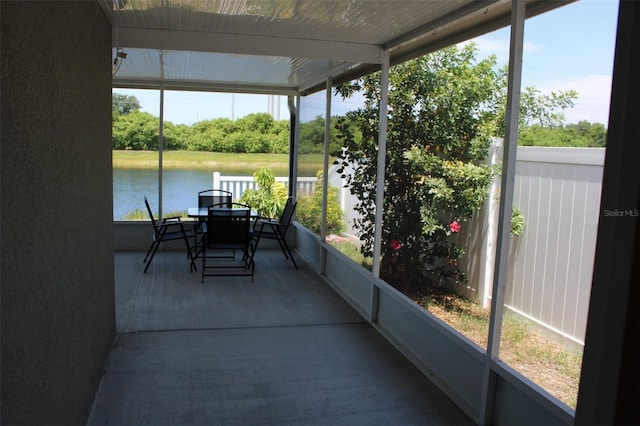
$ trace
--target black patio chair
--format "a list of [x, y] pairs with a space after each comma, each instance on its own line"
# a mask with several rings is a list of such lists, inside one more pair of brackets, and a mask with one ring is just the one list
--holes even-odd
[[[202, 250], [201, 255], [202, 261], [201, 280], [204, 284], [204, 278], [210, 276], [251, 276], [252, 282], [255, 268], [253, 261], [253, 253], [251, 249], [251, 207], [238, 203], [221, 203], [209, 207], [207, 219], [202, 225], [203, 233]], [[223, 256], [217, 254], [212, 256], [211, 251], [233, 253], [233, 255]], [[235, 250], [241, 250], [243, 255], [241, 259], [235, 259]]]
[[146, 273], [154, 257], [159, 246], [162, 242], [167, 241], [183, 239], [185, 242], [187, 250], [187, 256], [190, 262], [190, 269], [192, 272], [195, 267], [188, 238], [195, 236], [192, 230], [185, 230], [184, 225], [180, 217], [168, 217], [161, 220], [155, 219], [147, 198], [144, 197], [145, 205], [154, 230], [152, 238], [152, 242], [143, 261], [146, 265], [143, 272]]
[[298, 269], [297, 265], [286, 240], [286, 235], [291, 224], [297, 203], [295, 197], [289, 197], [286, 203], [280, 218], [276, 220], [260, 218], [255, 221], [251, 235], [253, 242], [252, 246], [253, 256], [261, 239], [269, 239], [277, 241], [286, 259], [292, 261], [295, 268]]
[[215, 205], [221, 205], [225, 206], [230, 207], [232, 200], [232, 196], [233, 194], [229, 191], [217, 189], [207, 189], [209, 190], [200, 191], [198, 194], [198, 207], [200, 208], [207, 207]]
[[[229, 191], [217, 189], [209, 189], [198, 192], [198, 208], [207, 208], [210, 206], [217, 205], [231, 207], [232, 199], [233, 194]], [[202, 224], [206, 221], [206, 217], [198, 217], [194, 223], [194, 243], [193, 250], [197, 259], [201, 250], [202, 236]]]

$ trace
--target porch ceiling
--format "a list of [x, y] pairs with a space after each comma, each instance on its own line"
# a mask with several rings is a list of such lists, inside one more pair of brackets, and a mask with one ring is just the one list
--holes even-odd
[[[119, 66], [114, 66], [113, 86], [117, 87], [174, 89], [282, 94], [309, 93], [321, 88], [328, 77], [343, 81], [379, 68], [382, 52], [388, 49], [392, 63], [397, 63], [508, 25], [512, 0], [191, 0], [97, 0], [113, 26], [113, 59], [121, 48], [127, 59], [118, 58]], [[551, 1], [527, 0], [528, 17], [574, 1]]]

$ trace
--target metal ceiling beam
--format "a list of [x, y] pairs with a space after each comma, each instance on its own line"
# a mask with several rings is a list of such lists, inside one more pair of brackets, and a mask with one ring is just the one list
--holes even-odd
[[276, 37], [263, 37], [233, 34], [220, 34], [197, 32], [129, 28], [117, 27], [117, 46], [113, 47], [154, 49], [219, 53], [322, 59], [337, 61], [348, 61], [354, 63], [380, 63], [381, 47], [373, 44], [352, 43]]
[[290, 95], [294, 96], [298, 94], [297, 88], [255, 84], [250, 85], [224, 82], [206, 82], [184, 81], [153, 79], [127, 78], [120, 78], [114, 77], [112, 84], [114, 88], [145, 89], [153, 89], [158, 90], [162, 87], [166, 90], [176, 90], [193, 91], [216, 92], [241, 93], [250, 94], [268, 94], [289, 96]]
[[426, 34], [436, 31], [445, 26], [454, 25], [456, 21], [465, 19], [470, 15], [474, 14], [493, 5], [494, 3], [505, 2], [505, 0], [482, 0], [467, 4], [451, 13], [442, 16], [436, 19], [410, 31], [406, 32], [385, 44], [385, 49], [392, 50], [400, 46], [417, 38], [421, 38]]

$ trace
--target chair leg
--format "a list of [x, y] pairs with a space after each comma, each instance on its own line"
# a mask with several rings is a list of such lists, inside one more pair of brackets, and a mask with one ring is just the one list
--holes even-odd
[[188, 258], [190, 261], [190, 272], [193, 272], [194, 268], [197, 272], [197, 268], [195, 264], [194, 257], [193, 257], [187, 236], [183, 232], [184, 236], [184, 240], [186, 245]]
[[252, 278], [252, 283], [253, 281], [253, 273], [255, 269], [255, 264], [253, 258], [253, 243], [251, 239], [247, 248], [243, 250], [243, 256], [242, 261], [244, 261], [245, 265], [245, 269], [247, 269], [251, 268]]
[[286, 259], [289, 260], [289, 257], [286, 249], [285, 248], [281, 239], [277, 234], [275, 240], [276, 240], [278, 244]]
[[160, 243], [159, 241], [155, 241], [152, 243], [152, 247], [153, 249], [151, 253], [151, 256], [148, 261], [147, 264], [144, 269], [143, 273], [146, 273], [155, 255]]
[[[287, 260], [291, 260], [293, 263], [295, 268], [298, 269], [297, 263], [296, 263], [294, 258], [286, 242], [286, 240], [277, 234], [275, 239], [280, 247], [284, 255]], [[255, 242], [251, 251], [251, 260], [252, 262], [260, 240], [260, 236], [255, 237]]]
[[293, 263], [295, 268], [298, 269], [297, 265], [293, 256], [290, 250], [286, 241], [285, 237], [280, 234], [277, 230], [273, 230], [276, 237], [276, 239], [286, 259], [288, 260], [290, 259]]
[[252, 245], [251, 252], [251, 259], [253, 260], [256, 251], [260, 240], [260, 236], [256, 236], [258, 237], [255, 237], [255, 241]]
[[149, 256], [156, 242], [155, 243], [155, 239], [151, 244], [144, 258], [143, 263], [146, 263]]
[[287, 241], [283, 239], [281, 243], [284, 247], [283, 252], [285, 248], [286, 250], [285, 257], [287, 257], [286, 253], [288, 253], [288, 255], [290, 259], [293, 263], [295, 268], [298, 269], [298, 267], [292, 254], [286, 242]]
[[201, 253], [202, 257], [201, 272], [201, 283], [204, 283], [204, 277], [206, 265], [206, 242], [203, 238], [202, 242], [202, 246]]
[[255, 264], [253, 256], [253, 254], [250, 258], [250, 265], [249, 265], [251, 269], [251, 273], [252, 283], [254, 279], [255, 268]]

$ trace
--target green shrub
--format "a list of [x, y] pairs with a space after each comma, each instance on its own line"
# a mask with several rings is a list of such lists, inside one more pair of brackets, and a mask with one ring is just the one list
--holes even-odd
[[245, 139], [245, 152], [250, 153], [265, 153], [269, 152], [270, 147], [269, 142], [268, 135], [267, 135], [254, 131], [244, 133]]
[[143, 220], [150, 219], [146, 210], [138, 209], [133, 210], [135, 211], [128, 212], [120, 218], [116, 218], [116, 220]]
[[512, 218], [511, 222], [510, 233], [515, 236], [519, 236], [523, 233], [526, 226], [524, 217], [522, 213], [519, 209], [514, 206], [512, 210]]
[[269, 169], [264, 167], [254, 173], [253, 176], [258, 189], [248, 189], [243, 192], [240, 202], [251, 206], [260, 216], [270, 218], [276, 218], [280, 216], [285, 206], [288, 194], [285, 185], [276, 181], [273, 172]]
[[[148, 211], [136, 208], [134, 211], [128, 212], [120, 218], [115, 219], [117, 220], [148, 220], [149, 218]], [[187, 218], [188, 216], [187, 211], [172, 211], [164, 213], [164, 218], [171, 217], [176, 217]], [[158, 213], [154, 212], [154, 216], [157, 220], [159, 218]]]
[[241, 133], [232, 133], [226, 135], [220, 142], [219, 148], [221, 152], [240, 153], [246, 152], [246, 141], [245, 134]]
[[[315, 192], [311, 195], [298, 197], [296, 220], [314, 233], [319, 234], [321, 227], [322, 199], [322, 174], [318, 173], [318, 181]], [[344, 229], [343, 213], [339, 204], [339, 198], [338, 188], [333, 187], [329, 187], [327, 195], [327, 203], [326, 230], [327, 234], [340, 234]]]

